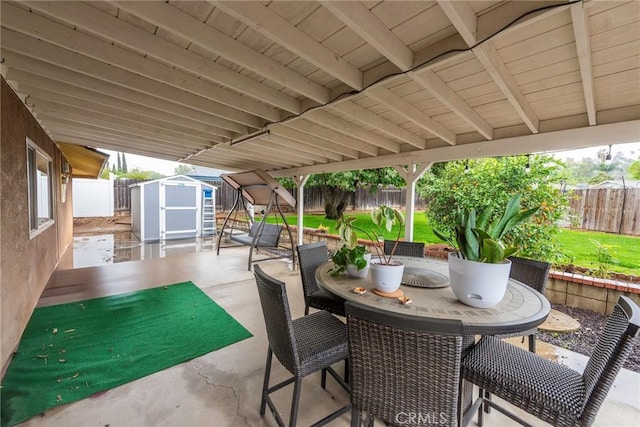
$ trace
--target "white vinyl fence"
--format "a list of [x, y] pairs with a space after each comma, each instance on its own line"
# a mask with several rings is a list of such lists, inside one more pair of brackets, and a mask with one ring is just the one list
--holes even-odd
[[73, 179], [73, 217], [109, 217], [114, 216], [114, 200], [113, 181], [101, 179]]

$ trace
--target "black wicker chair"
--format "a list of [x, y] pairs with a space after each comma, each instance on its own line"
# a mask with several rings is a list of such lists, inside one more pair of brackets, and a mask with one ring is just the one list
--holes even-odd
[[482, 426], [483, 413], [480, 409], [483, 402], [523, 425], [528, 425], [525, 421], [488, 399], [482, 398], [484, 390], [496, 395], [513, 405], [555, 426], [589, 426], [593, 424], [597, 413], [624, 362], [633, 349], [640, 325], [640, 308], [627, 297], [621, 296], [611, 314], [583, 373], [578, 372], [490, 336], [483, 337], [470, 353], [462, 360], [462, 377], [480, 387], [480, 398], [473, 404], [472, 411], [478, 410], [478, 424]]
[[[424, 257], [424, 250], [425, 244], [420, 242], [412, 242], [398, 241], [396, 249], [394, 255], [401, 256]], [[384, 240], [384, 252], [386, 255], [390, 255], [396, 242], [395, 240]]]
[[[543, 295], [545, 293], [550, 266], [549, 263], [522, 258], [516, 257], [510, 257], [512, 264], [511, 266], [510, 277], [523, 283], [534, 289]], [[495, 335], [496, 338], [506, 338], [516, 336], [528, 336], [529, 351], [535, 353], [536, 349], [536, 340], [537, 327], [526, 331], [510, 334]]]
[[[325, 388], [327, 371], [331, 374], [345, 390], [349, 391], [349, 387], [330, 366], [335, 363], [346, 359], [348, 355], [347, 333], [345, 325], [339, 320], [326, 311], [321, 311], [292, 320], [284, 283], [269, 276], [256, 264], [254, 272], [266, 326], [269, 345], [261, 400], [260, 415], [264, 416], [267, 404], [280, 427], [285, 425], [269, 395], [294, 382], [294, 387], [289, 426], [296, 426], [301, 387], [303, 378], [318, 371], [322, 371], [321, 386]], [[294, 376], [270, 388], [269, 384], [272, 357], [274, 353], [282, 365]], [[346, 405], [319, 421], [316, 425], [325, 424], [348, 411], [350, 405]]]
[[315, 272], [317, 267], [329, 260], [328, 251], [326, 242], [316, 242], [297, 246], [297, 250], [305, 303], [305, 315], [309, 314], [309, 308], [312, 307], [321, 310], [325, 310], [337, 315], [345, 316], [344, 302], [333, 299], [320, 290], [315, 279]]
[[348, 301], [346, 307], [349, 343], [350, 376], [352, 412], [352, 426], [361, 426], [363, 411], [367, 413], [365, 424], [372, 425], [374, 417], [379, 417], [386, 423], [393, 425], [437, 424], [454, 426], [459, 424], [460, 368], [463, 344], [462, 323], [457, 321], [411, 320], [399, 314], [395, 315]]

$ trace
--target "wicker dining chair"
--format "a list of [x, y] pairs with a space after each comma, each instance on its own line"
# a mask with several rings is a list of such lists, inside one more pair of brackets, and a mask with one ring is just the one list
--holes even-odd
[[[511, 265], [510, 278], [517, 280], [532, 288], [542, 294], [545, 292], [550, 268], [550, 263], [539, 261], [516, 257], [510, 257]], [[528, 337], [528, 343], [529, 351], [535, 353], [536, 349], [536, 338], [537, 328], [534, 328], [521, 332], [507, 334], [495, 335], [494, 336], [501, 339], [516, 336]]]
[[[424, 252], [425, 244], [421, 242], [414, 242], [398, 241], [396, 249], [394, 255], [400, 256], [423, 257], [425, 256]], [[389, 255], [393, 249], [394, 245], [396, 244], [396, 240], [384, 240], [384, 254]]]
[[352, 426], [361, 426], [363, 411], [367, 413], [365, 424], [373, 425], [374, 417], [380, 417], [386, 424], [397, 425], [433, 424], [454, 426], [459, 424], [460, 368], [463, 343], [463, 327], [460, 321], [426, 319], [412, 320], [402, 316], [362, 305], [348, 300], [346, 307], [349, 344], [350, 377], [352, 412]]
[[[285, 425], [269, 395], [294, 382], [293, 396], [289, 422], [289, 426], [296, 426], [301, 387], [303, 378], [321, 370], [321, 387], [325, 388], [327, 371], [349, 393], [349, 387], [331, 367], [334, 363], [347, 359], [348, 349], [346, 325], [326, 311], [320, 311], [292, 320], [286, 290], [284, 283], [266, 274], [258, 264], [253, 268], [266, 326], [268, 342], [269, 343], [261, 398], [260, 415], [264, 416], [267, 404], [280, 427]], [[273, 354], [288, 371], [294, 376], [269, 388], [270, 373]], [[322, 419], [318, 424], [327, 423], [348, 411], [350, 405], [348, 404]]]
[[305, 315], [308, 315], [310, 307], [321, 310], [325, 310], [337, 315], [345, 316], [344, 305], [343, 301], [338, 301], [328, 296], [323, 292], [319, 288], [316, 281], [315, 274], [316, 269], [322, 264], [328, 261], [329, 257], [326, 242], [316, 242], [297, 246], [298, 257], [305, 304]]
[[623, 364], [633, 349], [640, 325], [640, 308], [627, 297], [621, 295], [602, 332], [592, 354], [582, 374], [564, 366], [490, 336], [483, 337], [462, 361], [462, 377], [480, 387], [480, 396], [470, 410], [478, 410], [478, 425], [482, 426], [483, 412], [480, 408], [484, 402], [522, 425], [529, 425], [523, 420], [484, 396], [483, 389], [496, 395], [511, 404], [555, 426], [589, 426], [593, 424], [598, 411]]

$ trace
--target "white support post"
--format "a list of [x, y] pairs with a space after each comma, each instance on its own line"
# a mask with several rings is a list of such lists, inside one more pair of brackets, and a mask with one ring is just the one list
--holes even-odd
[[304, 202], [303, 198], [304, 196], [304, 186], [308, 180], [311, 175], [299, 175], [293, 177], [296, 184], [297, 190], [297, 245], [301, 245], [304, 243], [303, 228]]
[[413, 161], [405, 167], [399, 166], [394, 166], [394, 168], [404, 179], [407, 184], [406, 206], [405, 229], [405, 240], [410, 242], [413, 241], [415, 200], [416, 186], [417, 181], [428, 169], [432, 163], [430, 162], [419, 165], [415, 165]]

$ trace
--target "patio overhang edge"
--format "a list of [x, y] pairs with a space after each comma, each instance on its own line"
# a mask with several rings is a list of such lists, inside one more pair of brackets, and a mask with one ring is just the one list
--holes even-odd
[[640, 120], [632, 120], [623, 122], [513, 137], [410, 152], [393, 154], [305, 167], [270, 171], [269, 174], [274, 177], [301, 176], [313, 174], [345, 171], [350, 170], [378, 168], [392, 166], [443, 162], [471, 158], [482, 158], [574, 149], [613, 144], [640, 142]]

